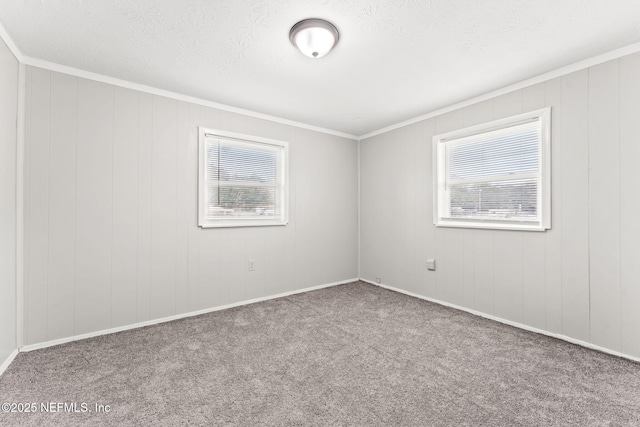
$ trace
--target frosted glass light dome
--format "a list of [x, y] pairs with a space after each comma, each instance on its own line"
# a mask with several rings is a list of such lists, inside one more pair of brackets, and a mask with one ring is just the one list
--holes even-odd
[[339, 38], [339, 34], [337, 29], [334, 25], [327, 21], [320, 19], [313, 18], [300, 21], [293, 26], [290, 31], [290, 41], [295, 46], [305, 55], [312, 58], [319, 58], [324, 56], [332, 50]]

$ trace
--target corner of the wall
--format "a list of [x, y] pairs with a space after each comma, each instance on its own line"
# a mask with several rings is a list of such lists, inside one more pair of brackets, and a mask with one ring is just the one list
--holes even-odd
[[24, 56], [8, 33], [0, 21], [0, 38], [6, 45], [14, 56], [18, 61], [18, 62], [22, 63], [24, 59]]
[[361, 274], [361, 140], [358, 140], [357, 143], [357, 274], [360, 281]]
[[22, 347], [24, 339], [24, 224], [24, 162], [25, 146], [26, 82], [26, 66], [20, 62], [19, 66], [18, 83], [18, 91], [16, 149], [16, 349]]
[[582, 347], [587, 348], [603, 353], [640, 363], [640, 358], [604, 347], [588, 342], [580, 340], [561, 334], [554, 333], [517, 322], [512, 321], [462, 306], [422, 295], [399, 288], [381, 283], [377, 283], [368, 279], [360, 278], [359, 280], [372, 285], [420, 299], [443, 306], [466, 312], [473, 315], [531, 332], [547, 336], [571, 343]]
[[532, 77], [503, 87], [444, 107], [407, 120], [384, 127], [359, 136], [357, 137], [360, 141], [398, 129], [422, 121], [432, 118], [490, 99], [543, 82], [559, 77], [606, 62], [632, 54], [640, 52], [640, 42], [636, 42], [598, 55], [596, 55]]
[[0, 375], [1, 377], [16, 357], [17, 356], [19, 351], [15, 348], [9, 355], [5, 361], [0, 364]]
[[289, 296], [301, 293], [313, 291], [354, 282], [358, 281], [357, 277], [335, 282], [327, 283], [310, 287], [258, 298], [238, 302], [180, 314], [127, 325], [63, 338], [50, 341], [25, 345], [19, 347], [19, 352], [28, 352], [54, 346], [95, 337], [159, 324], [190, 317], [196, 316], [227, 309], [251, 304]]

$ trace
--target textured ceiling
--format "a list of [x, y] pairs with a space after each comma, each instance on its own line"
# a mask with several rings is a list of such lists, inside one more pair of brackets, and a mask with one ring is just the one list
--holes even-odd
[[[1, 0], [0, 21], [23, 55], [249, 110], [356, 135], [361, 135], [640, 40], [640, 0], [204, 0]], [[288, 31], [298, 20], [316, 16], [332, 21], [340, 30], [340, 42], [332, 53], [318, 61], [305, 57], [289, 43]]]

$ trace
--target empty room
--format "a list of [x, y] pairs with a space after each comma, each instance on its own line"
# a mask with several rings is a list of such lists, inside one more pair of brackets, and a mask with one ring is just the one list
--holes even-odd
[[640, 3], [636, 0], [295, 0], [2, 0], [0, 10], [0, 426], [640, 426]]

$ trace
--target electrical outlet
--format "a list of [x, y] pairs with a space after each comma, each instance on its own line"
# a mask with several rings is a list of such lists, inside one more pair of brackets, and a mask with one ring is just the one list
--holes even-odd
[[381, 284], [381, 278], [377, 277], [376, 276], [375, 280], [377, 284]]
[[253, 259], [249, 259], [248, 262], [248, 271], [255, 271], [255, 260]]
[[427, 259], [426, 264], [427, 269], [433, 271], [437, 270], [436, 269], [435, 259]]

